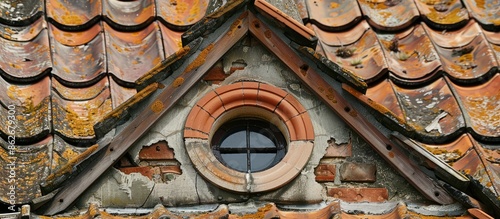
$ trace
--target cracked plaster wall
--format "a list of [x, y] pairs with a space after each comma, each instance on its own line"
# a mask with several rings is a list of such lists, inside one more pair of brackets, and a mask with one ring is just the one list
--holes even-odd
[[[419, 194], [401, 177], [397, 174], [356, 134], [331, 110], [312, 94], [287, 67], [275, 56], [253, 39], [246, 39], [235, 45], [222, 59], [224, 70], [228, 73], [234, 63], [241, 65], [242, 60], [247, 64], [244, 69], [235, 71], [219, 85], [213, 85], [203, 81], [198, 83], [167, 113], [155, 124], [152, 128], [129, 152], [138, 163], [138, 155], [142, 146], [150, 145], [164, 139], [175, 152], [175, 159], [179, 161], [183, 173], [167, 183], [155, 182], [137, 173], [127, 175], [113, 168], [91, 186], [77, 202], [77, 207], [84, 208], [91, 202], [96, 202], [102, 207], [143, 207], [150, 208], [160, 203], [169, 206], [194, 205], [198, 204], [244, 202], [250, 199], [257, 201], [266, 201], [278, 203], [316, 203], [327, 199], [325, 184], [320, 184], [315, 181], [314, 169], [319, 163], [328, 145], [327, 141], [333, 137], [336, 144], [347, 143], [350, 137], [353, 144], [353, 157], [349, 158], [354, 161], [373, 162], [377, 164], [377, 177], [381, 180], [364, 187], [383, 186], [389, 188], [391, 200], [396, 200], [410, 196], [418, 200]], [[251, 80], [271, 84], [293, 94], [307, 110], [313, 123], [315, 137], [313, 153], [307, 165], [297, 177], [287, 185], [275, 191], [258, 194], [237, 194], [218, 188], [207, 182], [196, 172], [184, 147], [183, 126], [192, 106], [210, 90], [242, 80]], [[356, 185], [333, 183], [329, 186], [351, 187]], [[174, 71], [174, 75], [167, 79], [167, 84], [179, 73]]]

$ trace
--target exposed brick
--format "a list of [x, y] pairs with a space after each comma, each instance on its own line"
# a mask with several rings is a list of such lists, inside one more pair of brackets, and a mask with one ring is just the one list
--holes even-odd
[[324, 156], [326, 158], [331, 158], [348, 157], [352, 156], [352, 144], [350, 140], [349, 141], [348, 143], [342, 144], [337, 144], [335, 143], [335, 139], [331, 138], [332, 139], [328, 140], [328, 146], [326, 152]]
[[169, 147], [168, 146], [167, 142], [163, 141], [154, 144], [150, 146], [144, 146], [139, 153], [139, 158], [141, 161], [148, 160], [171, 160], [175, 159], [174, 156], [174, 150]]
[[144, 176], [149, 177], [147, 178], [152, 179], [154, 174], [155, 174], [155, 170], [152, 167], [146, 166], [142, 167], [128, 167], [120, 168], [119, 170], [126, 174], [135, 173], [139, 173]]
[[126, 156], [122, 157], [119, 161], [119, 162], [118, 166], [121, 167], [129, 167], [134, 166]]
[[387, 201], [388, 197], [388, 190], [385, 188], [328, 188], [328, 196], [340, 199], [347, 202], [361, 202], [365, 201], [370, 202], [382, 202]]
[[182, 174], [182, 169], [181, 171], [180, 166], [176, 165], [170, 165], [168, 166], [162, 166], [160, 167], [160, 171], [162, 174], [171, 173], [178, 174], [178, 175]]
[[223, 67], [221, 62], [219, 61], [208, 71], [203, 79], [203, 80], [208, 81], [212, 81], [219, 82], [225, 80], [225, 79], [228, 75], [225, 74]]
[[315, 176], [316, 174], [315, 180], [318, 182], [333, 182], [335, 179], [335, 172], [336, 166], [332, 164], [319, 164], [315, 169]]
[[376, 179], [376, 165], [374, 164], [360, 163], [344, 162], [340, 168], [340, 173], [341, 181], [354, 182], [374, 182]]

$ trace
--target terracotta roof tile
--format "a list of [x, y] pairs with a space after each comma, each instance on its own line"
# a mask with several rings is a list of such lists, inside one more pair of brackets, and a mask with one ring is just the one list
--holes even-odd
[[44, 7], [44, 0], [24, 0], [20, 1], [16, 0], [9, 0], [3, 1], [0, 5], [0, 23], [15, 26], [28, 25], [32, 23], [43, 15]]
[[136, 30], [141, 29], [150, 24], [154, 19], [156, 10], [155, 9], [155, 4], [153, 0], [128, 1], [108, 0], [103, 0], [103, 13], [104, 19], [108, 24], [114, 28], [121, 30]]
[[51, 45], [53, 65], [52, 73], [60, 79], [63, 84], [70, 84], [74, 86], [84, 86], [94, 82], [105, 76], [106, 68], [106, 60], [104, 44], [104, 35], [100, 25], [95, 25], [86, 31], [80, 32], [68, 32], [59, 30], [54, 25], [49, 25], [51, 32]]
[[484, 166], [485, 166], [486, 174], [488, 174], [490, 181], [482, 182], [486, 188], [492, 188], [497, 197], [500, 195], [500, 169], [499, 160], [500, 154], [498, 149], [486, 146], [486, 145], [475, 140], [472, 141], [482, 161]]
[[381, 54], [382, 50], [375, 33], [364, 20], [360, 24], [348, 31], [342, 32], [327, 32], [320, 29], [313, 25], [313, 27], [320, 41], [318, 45], [322, 48], [327, 58], [344, 68], [350, 70], [367, 82], [369, 83], [383, 76], [387, 71], [388, 67], [385, 58]]
[[475, 18], [485, 29], [492, 30], [499, 30], [498, 26], [500, 25], [500, 12], [497, 10], [500, 5], [499, 5], [498, 1], [492, 0], [465, 0], [462, 2], [466, 5], [471, 16]]
[[466, 8], [462, 5], [461, 1], [457, 0], [453, 0], [445, 2], [436, 1], [430, 0], [416, 0], [415, 2], [421, 14], [423, 19], [428, 25], [438, 29], [452, 29], [460, 27], [467, 23], [469, 16]]
[[36, 20], [33, 24], [24, 26], [12, 26], [1, 23], [0, 24], [0, 36], [6, 39], [8, 39], [14, 41], [29, 41], [36, 37], [43, 29], [47, 27], [45, 20], [42, 18]]
[[417, 24], [410, 29], [406, 31], [393, 35], [378, 34], [389, 68], [395, 81], [404, 84], [411, 84], [425, 82], [434, 76], [441, 64], [433, 45], [421, 25]]
[[366, 93], [366, 97], [368, 97], [371, 103], [379, 104], [386, 109], [377, 109], [380, 113], [384, 114], [387, 109], [390, 112], [399, 119], [403, 121], [405, 120], [401, 107], [395, 92], [393, 88], [393, 84], [388, 80], [383, 80], [382, 82], [369, 88]]
[[36, 83], [23, 85], [21, 84], [11, 84], [0, 78], [0, 82], [3, 90], [0, 95], [2, 97], [1, 101], [4, 105], [0, 107], [2, 124], [0, 127], [1, 134], [6, 136], [8, 132], [8, 123], [7, 115], [13, 115], [8, 113], [8, 109], [14, 112], [15, 119], [9, 119], [17, 122], [17, 127], [14, 135], [17, 143], [28, 142], [33, 142], [30, 140], [43, 138], [51, 131], [50, 112], [50, 81], [49, 77], [45, 77], [45, 78]]
[[449, 31], [445, 32], [433, 30], [424, 25], [427, 32], [434, 42], [445, 71], [453, 80], [466, 83], [476, 82], [484, 78], [488, 78], [495, 73], [498, 65], [494, 54], [489, 47], [488, 42], [485, 38], [480, 27], [473, 20], [465, 27], [455, 31]]
[[[1, 177], [0, 181], [2, 185], [12, 185], [12, 181], [8, 181], [11, 168], [14, 168], [15, 172], [15, 181], [17, 190], [15, 194], [16, 198], [19, 202], [26, 203], [30, 202], [34, 198], [40, 197], [42, 194], [41, 190], [39, 186], [48, 173], [48, 169], [50, 164], [48, 159], [50, 151], [49, 151], [52, 138], [48, 137], [39, 142], [32, 144], [15, 147], [14, 153], [16, 154], [15, 161], [7, 149], [7, 142], [0, 138], [0, 166], [2, 167], [0, 170], [0, 174], [7, 177]], [[8, 186], [1, 186], [0, 190], [3, 194], [0, 196], [2, 200], [9, 200], [8, 195], [10, 191]], [[10, 164], [14, 162], [14, 167]]]
[[157, 0], [158, 7], [157, 10], [158, 15], [163, 22], [168, 26], [176, 29], [183, 30], [188, 29], [186, 28], [201, 20], [205, 15], [209, 2], [208, 0], [180, 0], [176, 1], [164, 0]]
[[[23, 81], [32, 81], [38, 79], [49, 71], [52, 64], [49, 49], [48, 30], [45, 28], [34, 28], [30, 30], [36, 31], [39, 30], [41, 31], [36, 35], [29, 33], [23, 32], [15, 38], [23, 40], [21, 41], [5, 39], [0, 37], [0, 71], [5, 78], [16, 79]], [[27, 38], [27, 36], [32, 37], [34, 38]]]
[[[368, 203], [351, 204], [337, 201], [332, 201], [334, 202], [317, 204], [315, 208], [301, 209], [302, 210], [287, 209], [272, 203], [263, 204], [259, 203], [259, 208], [254, 211], [248, 209], [243, 212], [230, 212], [233, 206], [221, 204], [212, 210], [191, 210], [188, 212], [179, 211], [178, 209], [166, 208], [162, 205], [158, 205], [153, 209], [141, 215], [128, 214], [123, 212], [117, 211], [118, 213], [111, 214], [104, 210], [100, 209], [94, 204], [89, 205], [88, 209], [80, 212], [75, 212], [70, 216], [63, 217], [68, 219], [85, 218], [93, 218], [97, 217], [122, 219], [123, 218], [158, 218], [165, 217], [174, 219], [183, 218], [203, 219], [216, 218], [243, 219], [253, 219], [258, 218], [269, 219], [273, 218], [292, 219], [304, 218], [309, 219], [344, 218], [350, 219], [365, 218], [375, 219], [380, 218], [396, 219], [411, 218], [435, 218], [428, 215], [432, 210], [426, 212], [418, 209], [419, 206], [408, 207], [405, 203], [394, 204], [390, 203], [391, 209], [383, 211], [380, 213], [370, 213], [370, 208], [387, 208], [384, 204], [372, 205]], [[459, 214], [450, 210], [451, 211], [443, 211], [443, 215], [437, 218], [450, 219], [468, 219], [475, 218], [466, 212]], [[470, 209], [472, 215], [490, 216], [478, 209]], [[357, 205], [364, 209], [357, 211], [352, 211], [350, 205]], [[46, 218], [64, 218], [61, 216], [54, 216]]]
[[414, 1], [408, 0], [398, 0], [378, 1], [362, 0], [358, 0], [359, 5], [367, 19], [370, 24], [379, 29], [391, 31], [397, 30], [401, 30], [409, 26], [419, 17], [419, 13], [415, 4]]
[[93, 85], [88, 87], [77, 88], [66, 86], [57, 80], [52, 80], [52, 88], [57, 94], [59, 96], [64, 99], [69, 100], [76, 101], [87, 100], [95, 98], [101, 93], [110, 87], [110, 85], [107, 77], [104, 77]]
[[361, 20], [362, 14], [360, 9], [355, 1], [349, 1], [329, 0], [323, 1], [309, 0], [305, 0], [306, 5], [308, 10], [310, 11], [309, 16], [309, 21], [314, 24], [326, 30], [340, 30], [349, 28]]
[[303, 22], [305, 22], [309, 20], [309, 15], [307, 3], [307, 0], [294, 0], [297, 7], [297, 12], [298, 10], [299, 15]]
[[[78, 101], [65, 100], [56, 93], [53, 93], [52, 98], [52, 118], [54, 131], [59, 134], [64, 138], [68, 140], [77, 140], [95, 142], [95, 135], [93, 125], [97, 122], [112, 109], [109, 89], [106, 89], [95, 97], [88, 100], [76, 100]], [[85, 90], [81, 90], [83, 93]]]
[[492, 32], [484, 30], [483, 33], [484, 33], [492, 48], [494, 53], [496, 54], [497, 61], [499, 62], [499, 66], [500, 64], [500, 34], [497, 33], [499, 32]]
[[126, 101], [138, 92], [133, 88], [129, 88], [122, 86], [115, 81], [115, 78], [111, 77], [110, 80], [110, 87], [113, 109], [117, 108], [118, 106]]
[[63, 140], [62, 138], [57, 135], [53, 136], [51, 161], [50, 162], [50, 174], [58, 173], [60, 171], [70, 162], [83, 153], [90, 149], [82, 145], [72, 145]]
[[52, 23], [62, 29], [69, 30], [81, 30], [93, 25], [98, 21], [101, 14], [102, 9], [102, 5], [101, 0], [86, 1], [78, 0], [74, 1], [54, 0], [47, 0], [46, 3], [48, 21]]
[[405, 116], [406, 116], [405, 120], [416, 132], [421, 138], [426, 138], [444, 141], [444, 139], [449, 139], [449, 136], [454, 136], [466, 126], [459, 106], [445, 80], [441, 78], [432, 83], [427, 86], [415, 89], [406, 89], [393, 85], [399, 103]]
[[498, 176], [497, 170], [498, 164], [492, 162], [486, 161], [485, 154], [489, 154], [496, 153], [496, 151], [489, 151], [483, 147], [480, 143], [475, 140], [469, 135], [462, 135], [456, 140], [450, 143], [437, 145], [423, 144], [419, 144], [421, 145], [436, 156], [446, 162], [456, 170], [468, 175], [477, 180], [485, 187], [490, 189], [496, 195], [498, 195], [498, 189], [500, 189], [499, 185], [497, 184]]
[[496, 74], [493, 78], [484, 84], [471, 87], [467, 87], [461, 86], [451, 83], [463, 111], [465, 115], [467, 127], [471, 129], [474, 136], [482, 140], [498, 142], [500, 135], [500, 75]]
[[119, 79], [120, 82], [127, 84], [132, 84], [139, 78], [159, 63], [164, 59], [164, 54], [159, 29], [156, 22], [150, 25], [146, 28], [142, 30], [134, 32], [122, 32], [115, 30], [105, 23], [104, 28], [106, 35], [106, 42], [108, 69], [109, 72]]
[[163, 40], [163, 46], [165, 54], [165, 58], [170, 56], [181, 49], [183, 47], [181, 37], [184, 32], [175, 31], [170, 29], [163, 24], [162, 22], [158, 22], [161, 31], [161, 35]]

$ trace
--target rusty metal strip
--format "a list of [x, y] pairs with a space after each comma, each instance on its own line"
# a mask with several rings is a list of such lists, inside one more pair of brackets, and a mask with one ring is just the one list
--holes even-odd
[[311, 67], [286, 43], [264, 23], [251, 13], [249, 31], [294, 72], [307, 86], [351, 127], [361, 136], [385, 159], [404, 177], [427, 198], [441, 204], [449, 204], [454, 202], [453, 198], [448, 195], [446, 191], [424, 173], [404, 154], [402, 150], [395, 145], [373, 125], [366, 120], [363, 115], [360, 114], [336, 91]]
[[62, 211], [68, 207], [95, 181], [125, 153], [132, 145], [138, 141], [140, 137], [148, 131], [158, 119], [162, 117], [178, 100], [182, 98], [187, 91], [200, 80], [213, 64], [248, 32], [248, 18], [245, 12], [226, 30], [224, 35], [216, 40], [214, 43], [207, 46], [199, 53], [198, 57], [189, 66], [191, 71], [185, 71], [157, 96], [150, 106], [148, 106], [127, 126], [119, 133], [115, 137], [102, 154], [95, 158], [92, 164], [87, 167], [78, 175], [55, 195], [52, 201], [43, 207], [42, 213], [48, 215], [53, 215]]

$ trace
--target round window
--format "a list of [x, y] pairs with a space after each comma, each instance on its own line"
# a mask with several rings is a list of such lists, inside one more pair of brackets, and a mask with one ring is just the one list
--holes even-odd
[[285, 185], [298, 176], [307, 163], [313, 151], [314, 130], [307, 111], [294, 96], [277, 87], [264, 83], [243, 81], [223, 86], [208, 92], [194, 105], [186, 119], [184, 134], [186, 150], [195, 168], [202, 177], [211, 183], [221, 188], [232, 191], [249, 193], [270, 191]]
[[286, 153], [286, 142], [285, 138], [279, 129], [271, 123], [257, 118], [244, 118], [230, 121], [222, 125], [214, 134], [211, 142], [212, 150], [216, 158], [227, 167], [243, 172], [257, 172], [265, 170], [273, 166], [282, 160]]

